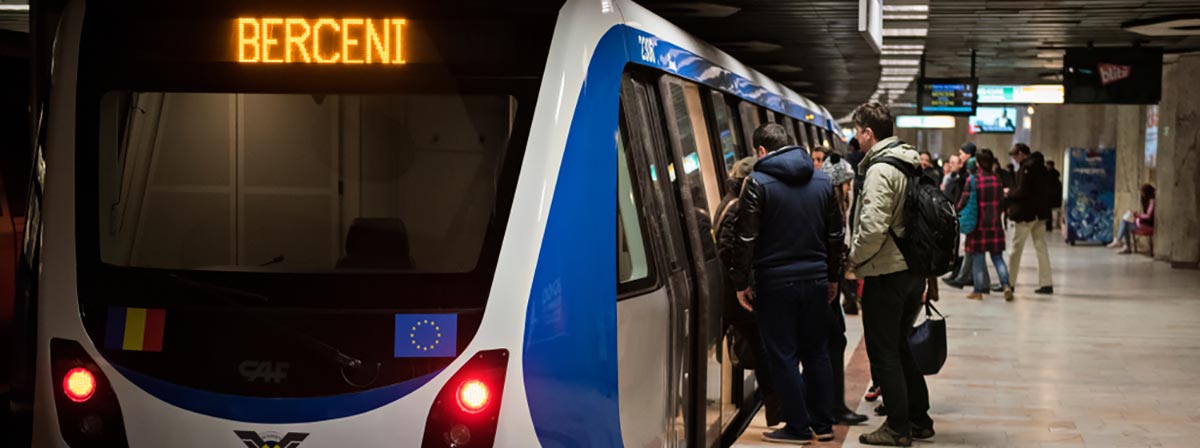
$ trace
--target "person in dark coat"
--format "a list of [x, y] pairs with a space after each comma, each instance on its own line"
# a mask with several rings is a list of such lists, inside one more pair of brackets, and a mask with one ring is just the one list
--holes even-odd
[[974, 280], [973, 292], [967, 295], [968, 299], [981, 300], [988, 291], [990, 283], [987, 272], [985, 255], [989, 255], [999, 276], [1006, 300], [1012, 300], [1012, 289], [1009, 280], [1009, 273], [1002, 254], [1005, 249], [1005, 236], [1001, 218], [1001, 201], [1003, 197], [1003, 186], [995, 171], [997, 163], [992, 150], [984, 149], [979, 151], [976, 157], [978, 171], [970, 177], [959, 201], [958, 210], [967, 208], [972, 185], [976, 193], [979, 210], [977, 228], [966, 237], [965, 250], [972, 259], [972, 268]]
[[[736, 336], [753, 341], [755, 374], [763, 400], [767, 425], [774, 426], [783, 422], [782, 405], [775, 391], [770, 371], [765, 367], [766, 354], [760, 340], [759, 329], [752, 313], [742, 308], [737, 302], [731, 281], [726, 281], [726, 290], [724, 309], [724, 319], [726, 327], [736, 332]], [[753, 170], [756, 159], [752, 157], [746, 157], [736, 161], [726, 181], [725, 193], [717, 209], [717, 225], [718, 255], [724, 266], [730, 266], [732, 262], [730, 249], [734, 243], [733, 225], [739, 204], [739, 196], [745, 180]]]
[[833, 441], [834, 405], [832, 370], [827, 341], [834, 325], [829, 304], [836, 292], [836, 283], [842, 276], [842, 256], [845, 236], [843, 219], [828, 176], [815, 168], [811, 157], [803, 148], [788, 144], [789, 138], [783, 126], [769, 122], [754, 131], [753, 142], [758, 161], [741, 191], [733, 230], [735, 237], [730, 252], [731, 263], [726, 268], [741, 306], [754, 312], [767, 355], [766, 362], [783, 405], [785, 427], [762, 435], [766, 441], [803, 444], [813, 440]]
[[[977, 147], [972, 142], [966, 142], [960, 147], [958, 167], [955, 175], [954, 183], [950, 184], [946, 191], [947, 197], [956, 200], [966, 191], [966, 184], [968, 179], [977, 168], [971, 161], [976, 157]], [[943, 278], [943, 283], [954, 288], [960, 289], [973, 283], [973, 257], [965, 256], [958, 270]]]
[[1012, 148], [1009, 155], [1020, 165], [1013, 186], [1008, 193], [1009, 217], [1016, 223], [1014, 239], [1009, 264], [1011, 271], [1011, 280], [1015, 286], [1020, 268], [1023, 251], [1026, 240], [1032, 237], [1037, 254], [1039, 278], [1039, 288], [1034, 292], [1040, 294], [1048, 294], [1053, 292], [1050, 259], [1046, 242], [1046, 224], [1051, 218], [1051, 205], [1052, 185], [1041, 154], [1034, 155], [1025, 143], [1017, 143]]

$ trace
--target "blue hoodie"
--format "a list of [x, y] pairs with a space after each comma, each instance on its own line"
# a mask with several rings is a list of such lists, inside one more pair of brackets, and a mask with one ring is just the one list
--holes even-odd
[[827, 223], [829, 210], [836, 209], [831, 182], [827, 174], [815, 169], [810, 155], [799, 146], [788, 146], [775, 151], [758, 161], [751, 176], [761, 188], [759, 229], [753, 253], [754, 276], [759, 287], [793, 281], [826, 278], [829, 271], [827, 254], [830, 235], [841, 233], [841, 222]]

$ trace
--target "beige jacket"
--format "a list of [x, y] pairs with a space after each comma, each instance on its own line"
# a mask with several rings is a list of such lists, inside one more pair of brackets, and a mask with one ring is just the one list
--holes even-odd
[[908, 180], [904, 174], [893, 166], [882, 163], [875, 164], [881, 157], [890, 156], [909, 162], [915, 167], [919, 166], [919, 157], [915, 148], [906, 143], [888, 147], [899, 140], [895, 137], [890, 137], [879, 142], [870, 149], [859, 164], [859, 168], [866, 173], [861, 193], [855, 200], [856, 216], [852, 217], [855, 221], [848, 264], [860, 278], [890, 274], [908, 269], [907, 264], [894, 240], [889, 234], [889, 227], [899, 236], [904, 235], [902, 210], [904, 206], [906, 189]]

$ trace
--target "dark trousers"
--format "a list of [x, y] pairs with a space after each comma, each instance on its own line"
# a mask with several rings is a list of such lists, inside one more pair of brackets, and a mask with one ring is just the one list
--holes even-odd
[[[827, 282], [823, 280], [809, 280], [756, 289], [755, 311], [766, 356], [766, 364], [775, 385], [775, 392], [783, 407], [783, 420], [795, 431], [811, 430], [821, 433], [830, 433], [834, 421], [832, 416], [833, 396], [832, 371], [828, 349], [828, 337], [833, 324], [827, 299]], [[804, 374], [800, 374], [799, 365], [804, 365]]]
[[952, 280], [958, 283], [966, 285], [973, 285], [973, 258], [967, 254], [964, 258], [959, 270], [953, 276]]
[[908, 341], [912, 326], [922, 308], [921, 297], [925, 284], [925, 279], [904, 271], [896, 273], [865, 278], [862, 302], [862, 317], [866, 347], [874, 383], [883, 388], [883, 398], [887, 413], [887, 421], [891, 428], [903, 434], [909, 434], [913, 423], [924, 428], [932, 428], [932, 421], [928, 414], [929, 406], [928, 390], [924, 378], [915, 365]]
[[845, 348], [849, 344], [845, 335], [846, 327], [845, 319], [840, 301], [835, 299], [829, 304], [833, 319], [828, 343], [833, 383], [833, 408], [839, 413], [849, 412], [849, 408], [845, 404], [845, 367], [844, 358]]

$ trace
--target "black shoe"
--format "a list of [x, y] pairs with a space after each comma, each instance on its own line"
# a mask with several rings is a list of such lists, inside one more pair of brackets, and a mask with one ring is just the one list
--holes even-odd
[[994, 292], [1003, 292], [1005, 287], [1004, 285], [996, 284], [995, 284], [991, 286], [991, 291]]
[[[869, 418], [868, 416], [855, 413], [847, 409], [836, 410], [834, 415], [836, 424], [851, 426], [866, 422]], [[818, 439], [820, 436], [818, 433]]]
[[936, 434], [932, 427], [924, 428], [914, 424], [911, 424], [911, 437], [915, 439], [919, 439], [923, 440], [932, 438]]
[[951, 287], [958, 289], [962, 289], [964, 286], [964, 284], [955, 280], [951, 279], [947, 279], [943, 278], [943, 283]]
[[785, 427], [774, 431], [768, 432], [762, 434], [762, 439], [769, 442], [801, 445], [805, 445], [809, 444], [815, 440], [814, 435], [806, 429], [804, 433], [794, 431], [789, 427]]
[[1037, 294], [1053, 294], [1054, 291], [1052, 286], [1046, 286], [1038, 288], [1034, 292]]
[[860, 435], [859, 442], [866, 445], [891, 446], [900, 446], [905, 447], [912, 446], [912, 437], [908, 435], [902, 434], [892, 429], [886, 421], [878, 429], [872, 432]]
[[818, 431], [814, 430], [813, 433], [816, 440], [822, 442], [827, 442], [835, 440], [835, 434], [831, 428], [823, 432]]
[[879, 404], [874, 410], [875, 414], [878, 416], [886, 416], [887, 412], [884, 404]]

